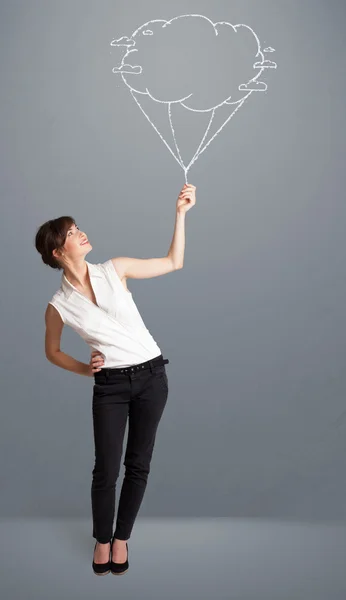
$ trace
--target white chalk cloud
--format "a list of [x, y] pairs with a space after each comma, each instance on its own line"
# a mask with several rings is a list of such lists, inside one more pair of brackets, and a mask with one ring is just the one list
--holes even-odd
[[242, 91], [266, 91], [267, 89], [267, 85], [265, 82], [255, 81], [248, 82], [250, 83], [240, 85], [239, 88]]
[[[245, 24], [232, 25], [226, 22], [214, 23], [201, 15], [183, 15], [169, 21], [161, 20], [153, 20], [139, 27], [129, 38], [124, 37], [114, 41], [130, 46], [130, 42], [134, 42], [135, 46], [128, 50], [124, 58], [129, 65], [134, 60], [136, 66], [141, 65], [141, 72], [132, 71], [129, 75], [137, 76], [123, 79], [133, 91], [140, 93], [148, 93], [154, 100], [162, 102], [181, 102], [187, 109], [204, 111], [210, 110], [226, 101], [238, 102], [243, 99], [239, 86], [254, 79], [254, 59], [259, 58], [264, 62], [264, 56], [260, 49], [259, 39], [253, 30]], [[115, 72], [122, 72], [119, 68]]]
[[126, 36], [122, 36], [121, 38], [113, 40], [110, 45], [113, 46], [120, 46], [131, 47], [135, 45], [135, 41], [132, 39]]
[[137, 74], [141, 74], [142, 68], [139, 64], [134, 66], [129, 64], [124, 64], [118, 67], [115, 67], [112, 69], [113, 73]]
[[269, 60], [264, 60], [260, 62], [260, 61], [254, 63], [253, 68], [261, 68], [259, 69], [268, 68], [277, 68], [277, 64], [273, 61]]

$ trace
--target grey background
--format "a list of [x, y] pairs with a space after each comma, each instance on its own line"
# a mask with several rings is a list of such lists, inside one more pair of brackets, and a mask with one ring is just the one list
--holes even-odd
[[[329, 521], [346, 519], [345, 450], [346, 417], [345, 400], [345, 162], [345, 3], [336, 1], [317, 1], [169, 2], [2, 1], [0, 17], [1, 111], [1, 273], [2, 277], [1, 444], [0, 463], [2, 486], [0, 509], [2, 517], [91, 517], [90, 488], [94, 454], [91, 413], [92, 381], [49, 364], [44, 353], [44, 313], [48, 301], [60, 284], [60, 274], [43, 265], [33, 243], [36, 230], [43, 221], [65, 214], [73, 215], [94, 246], [86, 259], [96, 263], [121, 254], [145, 258], [167, 254], [173, 232], [176, 199], [184, 181], [183, 173], [116, 75], [112, 74], [108, 43], [115, 37], [128, 34], [148, 20], [196, 12], [216, 21], [244, 22], [254, 28], [263, 44], [274, 46], [278, 69], [268, 76], [268, 92], [250, 99], [190, 169], [189, 182], [197, 186], [197, 205], [187, 213], [185, 263], [182, 271], [146, 280], [127, 281], [146, 324], [170, 363], [166, 366], [170, 388], [168, 402], [158, 432], [150, 476], [140, 515], [174, 517], [254, 517]], [[64, 328], [61, 349], [82, 361], [89, 362], [90, 350], [72, 330]]]

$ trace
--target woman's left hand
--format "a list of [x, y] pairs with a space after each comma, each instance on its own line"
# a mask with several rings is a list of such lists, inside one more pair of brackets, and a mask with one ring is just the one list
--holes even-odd
[[191, 207], [195, 205], [196, 201], [196, 187], [191, 184], [184, 184], [184, 185], [178, 197], [177, 204], [177, 214], [185, 214]]

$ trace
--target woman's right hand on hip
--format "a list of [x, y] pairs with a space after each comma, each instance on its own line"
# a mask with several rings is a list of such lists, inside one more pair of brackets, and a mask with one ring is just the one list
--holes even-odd
[[91, 352], [91, 357], [90, 362], [88, 366], [88, 376], [93, 376], [94, 374], [95, 373], [100, 371], [104, 364], [104, 359], [103, 355], [99, 351], [95, 350]]

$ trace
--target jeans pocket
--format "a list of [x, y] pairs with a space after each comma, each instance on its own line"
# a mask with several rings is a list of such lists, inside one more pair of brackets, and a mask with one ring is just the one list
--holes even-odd
[[157, 381], [158, 380], [160, 382], [165, 390], [168, 390], [168, 379], [165, 367], [165, 365], [160, 365], [155, 367], [153, 371], [153, 375]]
[[93, 398], [94, 400], [98, 398], [100, 398], [112, 395], [115, 391], [115, 387], [114, 383], [110, 384], [102, 383], [104, 384], [99, 384], [95, 383], [93, 387]]

